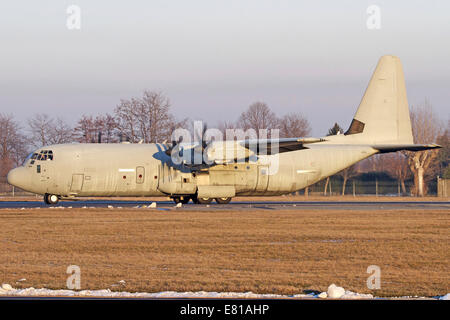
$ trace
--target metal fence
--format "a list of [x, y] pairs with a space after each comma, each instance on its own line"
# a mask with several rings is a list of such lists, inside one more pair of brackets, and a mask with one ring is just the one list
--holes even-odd
[[[366, 173], [350, 179], [346, 183], [344, 193], [346, 195], [366, 195], [401, 196], [411, 196], [414, 185], [413, 179], [406, 180], [403, 185], [398, 181], [383, 173]], [[341, 176], [331, 176], [327, 185], [326, 179], [325, 179], [313, 185], [308, 188], [308, 193], [316, 195], [342, 195], [343, 191], [343, 180]], [[427, 196], [438, 196], [438, 184], [436, 179], [433, 179], [426, 182], [427, 186]], [[446, 187], [450, 189], [450, 184]], [[300, 191], [302, 195], [305, 191]]]
[[[362, 195], [375, 195], [398, 196], [406, 196], [411, 195], [413, 184], [411, 181], [405, 182], [404, 187], [396, 181], [386, 181], [382, 180], [364, 181], [354, 179], [348, 180], [343, 191], [343, 181], [339, 179], [330, 179], [330, 180], [325, 190], [325, 181], [322, 181], [313, 185], [308, 188], [308, 192], [317, 195], [321, 194], [326, 195], [355, 195], [353, 196]], [[436, 195], [436, 192], [428, 192], [428, 195]]]

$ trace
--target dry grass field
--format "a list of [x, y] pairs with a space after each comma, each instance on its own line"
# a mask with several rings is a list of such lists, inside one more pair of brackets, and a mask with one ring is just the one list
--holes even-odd
[[[66, 267], [73, 264], [81, 267], [81, 289], [103, 289], [152, 292], [167, 291], [227, 291], [290, 294], [313, 290], [325, 291], [332, 282], [352, 291], [380, 296], [399, 296], [410, 295], [431, 296], [449, 293], [450, 231], [450, 210], [377, 210], [368, 212], [333, 210], [291, 210], [287, 211], [263, 210], [234, 212], [222, 211], [209, 211], [195, 212], [182, 209], [159, 210], [151, 209], [100, 209], [0, 209], [0, 282], [10, 284], [18, 288], [30, 287], [65, 288], [67, 276]], [[368, 265], [378, 265], [381, 269], [381, 289], [374, 291], [366, 288], [367, 270]], [[118, 283], [125, 279], [125, 286]]]

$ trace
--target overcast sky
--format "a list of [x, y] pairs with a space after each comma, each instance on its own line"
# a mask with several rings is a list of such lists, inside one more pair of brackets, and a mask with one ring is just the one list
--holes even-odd
[[[302, 112], [310, 120], [315, 136], [324, 135], [335, 122], [346, 128], [351, 121], [379, 57], [385, 54], [395, 54], [402, 59], [410, 105], [420, 104], [427, 97], [444, 121], [449, 118], [450, 78], [450, 1], [342, 1], [192, 0], [102, 1], [84, 0], [24, 1], [16, 0], [0, 2], [0, 113], [11, 113], [26, 126], [25, 119], [35, 113], [46, 113], [60, 117], [72, 123], [83, 113], [92, 114], [111, 112], [121, 99], [141, 95], [144, 89], [162, 91], [170, 98], [173, 112], [179, 116], [206, 120], [211, 126], [220, 120], [235, 120], [248, 105], [257, 100], [265, 102], [280, 115], [294, 111]], [[68, 30], [66, 8], [73, 3], [81, 8], [81, 30]], [[377, 5], [381, 10], [381, 30], [368, 30], [366, 23], [369, 16], [366, 11], [370, 5]]]

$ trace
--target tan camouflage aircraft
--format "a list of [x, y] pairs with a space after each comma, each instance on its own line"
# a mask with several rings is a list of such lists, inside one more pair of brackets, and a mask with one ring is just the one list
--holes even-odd
[[[169, 196], [177, 203], [186, 203], [191, 200], [195, 203], [207, 204], [214, 200], [219, 204], [228, 203], [234, 196], [262, 196], [287, 194], [304, 188], [338, 172], [374, 154], [404, 150], [417, 151], [441, 147], [435, 144], [425, 145], [414, 144], [403, 72], [400, 60], [394, 56], [383, 56], [379, 61], [356, 113], [347, 131], [343, 134], [318, 138], [251, 139], [185, 143], [132, 144], [128, 143], [106, 144], [65, 144], [48, 146], [38, 149], [27, 158], [22, 166], [10, 171], [7, 178], [10, 184], [30, 192], [44, 195], [45, 204], [56, 204], [59, 200], [80, 197]], [[200, 156], [201, 160], [196, 162], [191, 160]]]

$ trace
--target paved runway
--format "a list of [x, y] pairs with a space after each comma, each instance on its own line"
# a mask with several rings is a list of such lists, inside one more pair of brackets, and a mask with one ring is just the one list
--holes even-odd
[[[396, 202], [390, 201], [380, 202], [346, 201], [348, 202], [328, 201], [298, 201], [294, 202], [290, 201], [241, 201], [237, 200], [225, 205], [216, 204], [214, 202], [209, 205], [200, 205], [191, 203], [183, 205], [183, 210], [234, 210], [253, 210], [257, 209], [266, 210], [283, 210], [306, 209], [311, 210], [315, 209], [328, 210], [370, 210], [403, 209], [444, 210], [450, 210], [450, 202], [421, 202], [417, 201], [403, 202]], [[82, 200], [72, 201], [62, 201], [56, 205], [50, 206], [46, 205], [43, 201], [0, 201], [0, 209], [44, 208], [52, 207], [79, 208], [142, 208], [150, 205], [151, 201], [108, 200]], [[156, 201], [158, 209], [172, 209], [176, 205], [171, 201]]]

